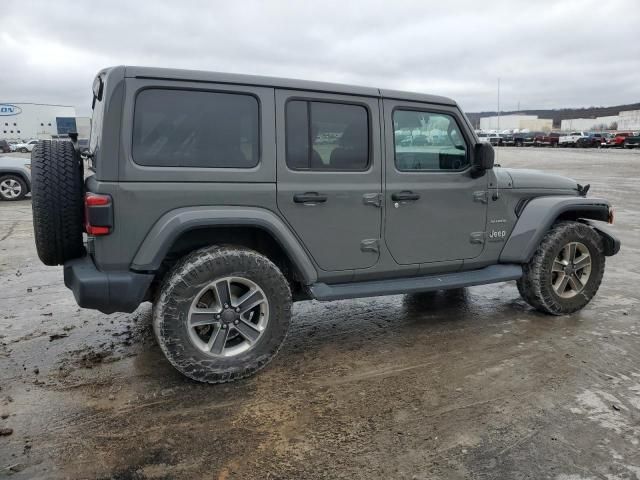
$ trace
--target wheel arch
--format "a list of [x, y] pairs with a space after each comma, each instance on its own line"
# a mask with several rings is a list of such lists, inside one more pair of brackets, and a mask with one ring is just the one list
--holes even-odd
[[254, 249], [272, 259], [278, 266], [288, 268], [292, 274], [291, 278], [305, 285], [315, 283], [317, 279], [317, 272], [306, 252], [298, 240], [282, 220], [273, 213], [265, 209], [253, 207], [187, 207], [173, 210], [162, 216], [154, 225], [140, 246], [131, 265], [132, 269], [138, 271], [159, 271], [170, 257], [181, 256], [200, 247], [213, 244], [231, 244]]
[[14, 175], [20, 177], [25, 183], [27, 187], [27, 193], [31, 191], [31, 181], [25, 173], [18, 169], [6, 168], [2, 168], [0, 171], [0, 177], [7, 175]]
[[[547, 196], [532, 199], [526, 205], [522, 211], [499, 257], [500, 263], [527, 263], [533, 256], [543, 237], [555, 222], [562, 220], [581, 220], [586, 219], [602, 221], [608, 221], [610, 213], [610, 204], [606, 199], [559, 196]], [[601, 236], [601, 232], [596, 229]]]

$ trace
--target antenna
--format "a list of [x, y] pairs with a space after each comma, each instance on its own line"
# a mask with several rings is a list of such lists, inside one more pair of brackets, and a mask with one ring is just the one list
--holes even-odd
[[500, 77], [498, 77], [497, 82], [497, 108], [498, 112], [497, 119], [497, 127], [498, 133], [500, 130]]

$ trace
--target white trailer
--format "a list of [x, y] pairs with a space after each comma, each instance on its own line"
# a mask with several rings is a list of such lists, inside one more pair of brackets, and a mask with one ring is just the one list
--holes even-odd
[[75, 108], [71, 106], [13, 102], [0, 102], [0, 138], [9, 141], [28, 141], [34, 139], [48, 139], [55, 135], [67, 134], [70, 128], [76, 130], [76, 113]]

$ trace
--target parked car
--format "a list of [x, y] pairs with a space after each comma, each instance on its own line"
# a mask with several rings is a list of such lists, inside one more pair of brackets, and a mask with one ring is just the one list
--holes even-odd
[[561, 134], [557, 132], [552, 132], [548, 133], [540, 133], [535, 136], [534, 141], [534, 146], [545, 146], [558, 147], [559, 138]]
[[[247, 377], [267, 365], [281, 347], [291, 323], [292, 301], [313, 299], [324, 301], [448, 289], [515, 280], [523, 299], [534, 308], [551, 315], [572, 314], [587, 305], [602, 284], [606, 256], [617, 254], [621, 244], [601, 223], [613, 221], [613, 209], [605, 198], [587, 198], [588, 188], [567, 177], [495, 166], [493, 146], [478, 141], [457, 102], [444, 97], [307, 81], [169, 69], [120, 66], [102, 70], [95, 79], [89, 177], [83, 182], [80, 156], [70, 141], [40, 141], [32, 154], [34, 235], [38, 255], [45, 265], [64, 265], [64, 280], [80, 306], [106, 312], [132, 312], [144, 301], [154, 301], [153, 331], [162, 352], [176, 369], [197, 382], [222, 383]], [[416, 129], [432, 126], [429, 147], [400, 145], [396, 125]], [[334, 144], [315, 144], [323, 130], [338, 133]]]
[[576, 142], [576, 147], [585, 148], [595, 148], [600, 146], [606, 137], [604, 133], [595, 132], [594, 133], [590, 133], [585, 137], [579, 138]]
[[11, 152], [11, 147], [9, 143], [5, 140], [0, 140], [0, 153], [7, 153]]
[[601, 147], [606, 148], [623, 148], [625, 141], [627, 137], [632, 136], [632, 132], [616, 132], [612, 137], [606, 138], [604, 142], [601, 142]]
[[32, 151], [36, 144], [37, 144], [38, 140], [31, 140], [25, 143], [19, 143], [15, 145], [14, 150], [15, 151], [23, 153], [28, 153]]
[[481, 142], [488, 143], [490, 143], [489, 138], [490, 134], [485, 132], [476, 132], [476, 134], [478, 138]]
[[524, 132], [520, 134], [520, 138], [522, 139], [521, 145], [519, 146], [533, 146], [535, 142], [535, 139], [539, 132]]
[[609, 132], [603, 132], [602, 135], [600, 143], [597, 148], [607, 148], [607, 142], [608, 142], [614, 138], [613, 134]]
[[0, 155], [0, 200], [11, 201], [15, 201], [23, 199], [31, 189], [31, 166], [30, 159], [17, 156]]
[[489, 143], [494, 146], [498, 146], [502, 144], [502, 139], [500, 135], [496, 133], [492, 133], [480, 132], [481, 133], [477, 133], [477, 135], [480, 141], [483, 142]]
[[502, 136], [502, 144], [506, 147], [512, 147], [516, 146], [516, 136], [519, 134], [511, 132], [513, 133], [503, 133]]
[[634, 148], [640, 148], [640, 133], [637, 133], [634, 135], [627, 136], [624, 142], [624, 147], [629, 149]]
[[517, 147], [530, 146], [534, 143], [535, 134], [531, 132], [517, 132], [515, 133], [507, 133], [502, 136], [502, 144], [506, 146], [513, 146]]
[[588, 134], [585, 132], [571, 132], [571, 133], [559, 137], [558, 144], [561, 147], [575, 147], [579, 139], [582, 138], [588, 137]]

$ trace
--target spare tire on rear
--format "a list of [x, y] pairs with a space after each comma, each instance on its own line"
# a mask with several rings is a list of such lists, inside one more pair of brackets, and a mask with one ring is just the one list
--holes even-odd
[[32, 178], [32, 204], [35, 239], [38, 254], [42, 262], [47, 265], [61, 265], [65, 262], [84, 255], [83, 236], [83, 196], [84, 192], [82, 159], [70, 141], [39, 141], [32, 152], [31, 160]]

